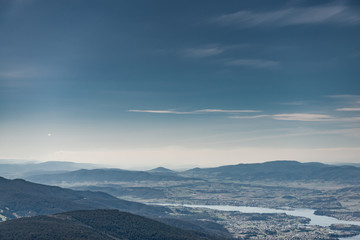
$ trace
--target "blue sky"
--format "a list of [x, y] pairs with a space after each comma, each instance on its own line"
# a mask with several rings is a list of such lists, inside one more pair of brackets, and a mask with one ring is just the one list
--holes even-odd
[[259, 162], [281, 159], [330, 162], [359, 162], [360, 150], [360, 10], [359, 1], [305, 1], [301, 0], [279, 1], [180, 1], [158, 0], [150, 1], [80, 0], [76, 1], [34, 0], [1, 0], [0, 8], [0, 159], [51, 160], [104, 163], [125, 167], [144, 167], [160, 165], [172, 167], [191, 166], [213, 166], [246, 162]]

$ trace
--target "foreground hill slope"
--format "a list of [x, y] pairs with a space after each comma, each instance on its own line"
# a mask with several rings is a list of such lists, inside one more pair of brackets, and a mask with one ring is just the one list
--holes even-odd
[[10, 180], [0, 177], [0, 209], [1, 215], [5, 216], [8, 219], [24, 216], [33, 216], [43, 214], [50, 214], [74, 210], [106, 208], [117, 209], [147, 216], [158, 216], [162, 215], [167, 211], [167, 207], [157, 207], [129, 201], [122, 200], [102, 192], [80, 191], [76, 191], [53, 186], [49, 186], [33, 183], [20, 179]]
[[72, 190], [58, 187], [39, 184], [34, 183], [19, 179], [14, 180], [10, 180], [0, 177], [0, 221], [8, 220], [20, 217], [27, 217], [39, 215], [44, 215], [76, 210], [107, 209], [117, 209], [123, 211], [130, 212], [135, 214], [157, 219], [162, 222], [181, 228], [205, 232], [209, 232], [221, 235], [228, 235], [228, 231], [220, 225], [215, 223], [205, 222], [201, 220], [193, 219], [190, 224], [187, 219], [174, 219], [171, 214], [171, 210], [163, 206], [152, 206], [135, 202], [122, 200], [103, 192], [81, 191]]
[[269, 162], [252, 164], [243, 164], [223, 166], [214, 168], [197, 168], [191, 169], [182, 173], [184, 176], [208, 179], [222, 179], [250, 181], [272, 180], [275, 181], [310, 181], [314, 180], [329, 181], [334, 181], [338, 182], [360, 184], [360, 168], [353, 166], [342, 166], [330, 165], [319, 163], [302, 163], [295, 161], [273, 161]]
[[5, 240], [26, 240], [35, 239], [40, 240], [44, 239], [61, 240], [69, 239], [76, 240], [84, 239], [95, 240], [112, 240], [117, 239], [136, 240], [140, 239], [145, 240], [163, 240], [167, 239], [180, 240], [194, 240], [221, 239], [223, 238], [209, 236], [205, 234], [191, 231], [184, 230], [161, 223], [157, 221], [136, 215], [115, 210], [83, 210], [79, 211], [74, 211], [48, 216], [39, 216], [28, 218], [24, 218], [7, 221], [0, 224], [0, 239]]

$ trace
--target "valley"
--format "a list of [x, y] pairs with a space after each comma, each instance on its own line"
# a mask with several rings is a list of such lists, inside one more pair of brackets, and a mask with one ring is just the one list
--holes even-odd
[[[335, 239], [352, 236], [360, 233], [359, 228], [339, 228], [332, 224], [322, 226], [309, 224], [311, 220], [307, 217], [293, 216], [282, 213], [249, 213], [200, 208], [190, 208], [183, 205], [202, 205], [241, 206], [288, 210], [302, 208], [316, 210], [315, 214], [333, 217], [346, 221], [360, 221], [360, 185], [355, 174], [360, 171], [358, 167], [336, 167], [319, 163], [305, 164], [288, 161], [276, 161], [253, 165], [240, 165], [210, 169], [195, 169], [183, 172], [177, 172], [162, 168], [153, 169], [148, 171], [133, 171], [114, 169], [79, 170], [60, 173], [28, 176], [27, 180], [70, 188], [76, 191], [104, 192], [124, 201], [145, 204], [150, 207], [154, 205], [164, 205], [162, 211], [156, 211], [149, 214], [147, 208], [142, 207], [143, 211], [134, 211], [142, 215], [149, 216], [174, 226], [240, 239], [262, 239], [287, 238], [295, 236], [301, 239]], [[331, 171], [333, 176], [319, 173]], [[227, 176], [222, 174], [228, 170]], [[315, 171], [316, 177], [311, 176]], [[124, 208], [115, 207], [123, 211]]]

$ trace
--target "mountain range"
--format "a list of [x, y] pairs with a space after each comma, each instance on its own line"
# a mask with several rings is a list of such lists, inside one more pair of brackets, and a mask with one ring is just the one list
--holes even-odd
[[16, 178], [23, 178], [27, 176], [43, 174], [48, 173], [58, 173], [77, 170], [82, 169], [89, 169], [100, 168], [100, 165], [85, 163], [64, 162], [62, 161], [52, 161], [37, 163], [28, 162], [22, 163], [8, 163], [12, 160], [5, 160], [7, 161], [2, 160], [0, 163], [0, 176], [13, 179]]
[[187, 177], [183, 177], [178, 175], [174, 172], [170, 171], [134, 171], [118, 169], [113, 169], [109, 168], [107, 169], [82, 169], [80, 170], [62, 173], [49, 174], [45, 174], [37, 175], [26, 177], [26, 179], [34, 182], [50, 184], [56, 184], [63, 183], [68, 184], [85, 183], [83, 182], [92, 183], [126, 182], [128, 181], [181, 181], [192, 180]]
[[360, 184], [360, 167], [344, 165], [330, 165], [316, 162], [302, 163], [295, 161], [273, 161], [262, 163], [246, 164], [230, 165], [212, 168], [195, 168], [181, 173], [182, 176], [187, 177], [206, 179], [234, 180], [251, 181], [269, 181], [267, 180], [276, 181], [310, 181], [314, 180], [342, 182], [347, 183]]
[[180, 181], [209, 180], [213, 179], [220, 180], [261, 181], [329, 181], [358, 184], [360, 181], [360, 167], [345, 165], [332, 165], [314, 162], [306, 163], [302, 163], [295, 161], [272, 161], [263, 163], [245, 164], [229, 165], [211, 168], [195, 168], [181, 172], [172, 171], [172, 170], [160, 167], [147, 171], [134, 171], [110, 168], [100, 169], [83, 169], [58, 173], [28, 175], [24, 178], [33, 182], [57, 185], [83, 185], [84, 183], [94, 185], [101, 183], [105, 184], [121, 182], [146, 181]]

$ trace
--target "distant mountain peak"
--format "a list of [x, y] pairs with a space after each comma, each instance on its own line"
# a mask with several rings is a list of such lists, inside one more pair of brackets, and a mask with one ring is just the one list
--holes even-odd
[[159, 167], [152, 169], [147, 172], [168, 172], [166, 173], [175, 172], [173, 170], [163, 167]]

